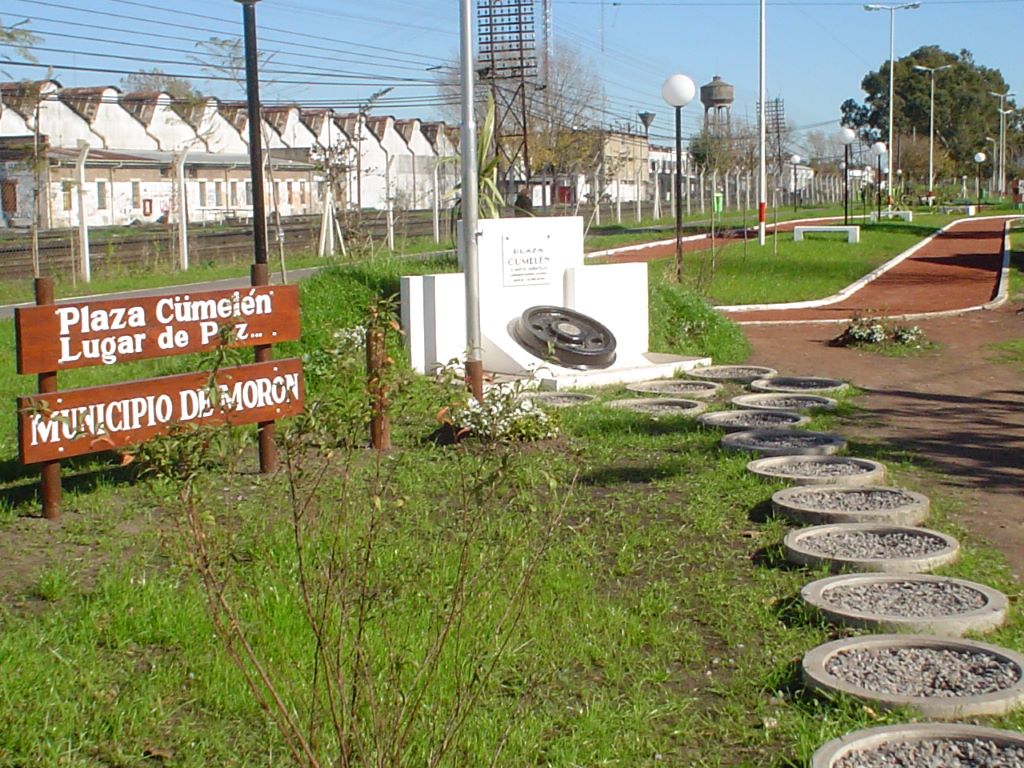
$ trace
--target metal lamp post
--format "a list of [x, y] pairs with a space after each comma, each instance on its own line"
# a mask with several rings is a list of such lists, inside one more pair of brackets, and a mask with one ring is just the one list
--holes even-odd
[[844, 147], [844, 159], [843, 163], [844, 181], [844, 225], [849, 225], [849, 176], [850, 154], [850, 146], [856, 138], [856, 133], [852, 128], [844, 126], [840, 128], [838, 138]]
[[797, 210], [797, 166], [800, 161], [800, 156], [794, 153], [790, 158], [792, 166], [793, 172], [792, 176], [793, 180], [792, 182], [793, 186], [792, 192], [794, 211], [795, 213]]
[[[895, 10], [913, 10], [920, 7], [921, 2], [912, 2], [893, 5], [869, 4], [864, 5], [865, 11], [890, 11], [890, 36], [889, 79], [888, 122], [888, 136], [887, 147], [893, 147], [893, 128], [894, 122], [893, 118], [894, 98], [894, 24]], [[891, 180], [893, 172], [891, 152], [888, 157], [887, 176]]]
[[673, 74], [666, 79], [662, 87], [662, 98], [675, 109], [675, 140], [676, 156], [674, 185], [675, 193], [675, 252], [677, 281], [682, 282], [682, 181], [681, 177], [682, 165], [682, 138], [681, 109], [693, 99], [696, 93], [696, 86], [691, 78], [683, 74]]
[[982, 201], [982, 191], [980, 179], [981, 177], [981, 165], [986, 159], [986, 153], [978, 151], [973, 158], [976, 163], [977, 172], [976, 175], [976, 193], [978, 198], [979, 214]]
[[878, 141], [873, 144], [871, 148], [871, 154], [876, 158], [877, 168], [876, 184], [877, 192], [877, 202], [876, 221], [881, 221], [882, 164], [882, 157], [887, 154], [887, 147], [884, 142]]
[[952, 65], [948, 64], [937, 67], [928, 67], [920, 65], [914, 65], [914, 70], [928, 72], [930, 76], [930, 120], [929, 143], [929, 163], [928, 202], [930, 206], [933, 202], [934, 194], [934, 138], [935, 130], [934, 113], [935, 91], [935, 73], [952, 67]]
[[995, 156], [994, 165], [994, 173], [998, 175], [998, 184], [994, 191], [1004, 195], [1005, 191], [1005, 178], [1006, 174], [1005, 153], [1006, 129], [1005, 116], [1014, 110], [1004, 110], [1005, 100], [1014, 94], [1008, 91], [1004, 93], [989, 92], [990, 95], [999, 99], [999, 153]]

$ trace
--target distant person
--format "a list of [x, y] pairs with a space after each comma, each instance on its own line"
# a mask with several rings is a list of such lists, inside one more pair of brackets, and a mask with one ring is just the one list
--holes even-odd
[[517, 196], [514, 203], [514, 215], [517, 217], [533, 215], [533, 204], [529, 192], [529, 188], [524, 185], [519, 188]]

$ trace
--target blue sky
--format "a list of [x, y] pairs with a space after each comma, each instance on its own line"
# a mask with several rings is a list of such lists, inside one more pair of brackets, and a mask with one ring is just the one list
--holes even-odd
[[[256, 7], [262, 49], [276, 51], [267, 77], [279, 83], [264, 90], [265, 99], [344, 106], [360, 102], [382, 87], [394, 87], [377, 112], [431, 119], [442, 117], [430, 67], [452, 63], [459, 44], [459, 4], [457, 0], [261, 0]], [[607, 124], [637, 123], [637, 111], [655, 111], [652, 140], [670, 140], [672, 115], [660, 96], [660, 85], [667, 75], [683, 71], [701, 85], [717, 73], [736, 88], [735, 116], [754, 116], [757, 96], [758, 3], [754, 0], [551, 0], [555, 44], [575, 47], [605, 81], [606, 95], [600, 118]], [[5, 25], [25, 19], [43, 39], [34, 55], [66, 86], [116, 84], [122, 74], [90, 70], [129, 70], [158, 67], [170, 72], [201, 76], [204, 72], [193, 60], [196, 40], [241, 35], [241, 6], [232, 0], [177, 0], [156, 4], [139, 0], [5, 0], [0, 17]], [[859, 84], [864, 74], [887, 61], [889, 49], [889, 13], [867, 13], [860, 3], [835, 0], [788, 0], [768, 3], [768, 97], [784, 99], [787, 119], [797, 129], [828, 128], [838, 123], [838, 105], [847, 98], [863, 99]], [[1012, 91], [1024, 90], [1024, 56], [1021, 51], [1024, 0], [923, 0], [921, 9], [896, 12], [895, 45], [897, 58], [923, 45], [937, 45], [949, 51], [970, 50], [979, 64], [1001, 70]], [[202, 91], [233, 99], [242, 96], [231, 83], [196, 80]], [[695, 130], [703, 111], [696, 101], [684, 110], [685, 131]], [[15, 77], [43, 77], [45, 70], [3, 65]], [[541, 3], [537, 1], [539, 33]]]

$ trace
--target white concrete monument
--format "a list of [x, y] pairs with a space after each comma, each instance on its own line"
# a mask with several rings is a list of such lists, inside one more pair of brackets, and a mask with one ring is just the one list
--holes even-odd
[[[544, 389], [597, 386], [671, 376], [677, 371], [709, 364], [711, 360], [648, 352], [648, 280], [646, 263], [584, 265], [582, 219], [578, 217], [534, 217], [479, 220], [480, 327], [483, 340], [483, 361], [486, 372], [533, 379]], [[464, 277], [462, 273], [402, 277], [401, 283], [402, 323], [413, 368], [423, 373], [465, 358], [466, 333]], [[582, 369], [561, 364], [550, 354], [535, 354], [518, 342], [512, 332], [526, 311], [537, 306], [567, 309], [584, 315], [609, 329], [615, 338], [614, 363]], [[562, 323], [572, 334], [573, 325]]]

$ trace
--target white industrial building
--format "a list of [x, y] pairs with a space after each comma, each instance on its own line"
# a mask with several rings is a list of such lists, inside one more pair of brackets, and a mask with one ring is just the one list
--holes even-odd
[[[175, 219], [183, 206], [189, 221], [208, 222], [252, 216], [252, 195], [248, 151], [248, 115], [244, 104], [208, 98], [186, 105], [161, 92], [123, 93], [115, 87], [64, 88], [56, 80], [0, 83], [0, 185], [3, 193], [0, 226], [30, 226], [36, 183], [41, 188], [38, 222], [43, 228], [77, 226], [80, 207], [89, 226], [105, 226]], [[442, 124], [357, 114], [339, 115], [328, 109], [305, 110], [298, 106], [265, 107], [262, 132], [267, 161], [267, 208], [284, 216], [315, 214], [322, 210], [324, 173], [316, 161], [326, 146], [337, 149], [345, 164], [340, 206], [374, 209], [432, 207], [435, 195], [443, 207], [451, 203], [457, 178], [457, 133]]]

